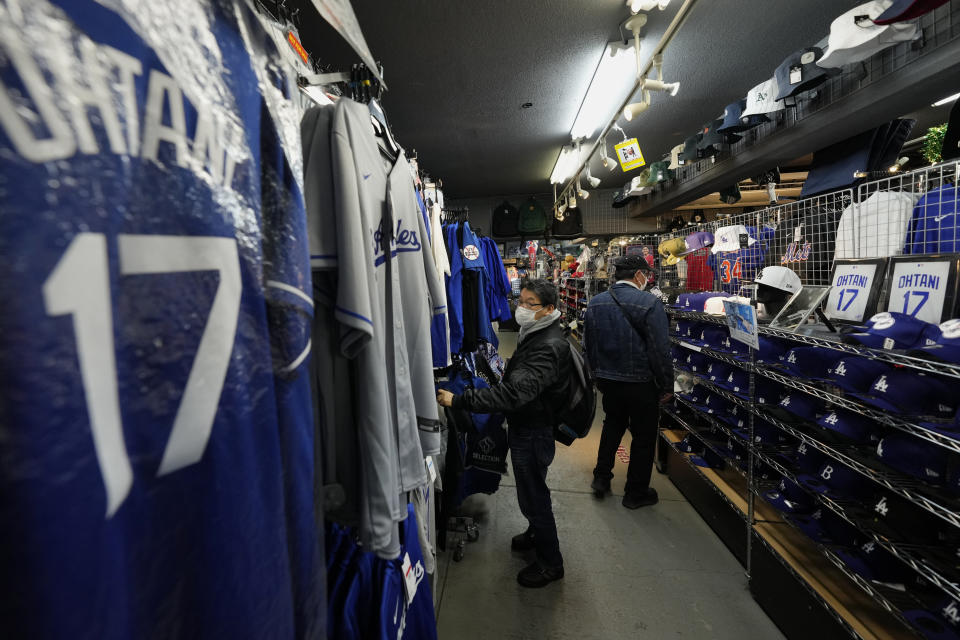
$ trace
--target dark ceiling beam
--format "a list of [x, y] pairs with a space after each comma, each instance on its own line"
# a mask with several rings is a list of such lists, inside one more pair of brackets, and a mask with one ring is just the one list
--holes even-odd
[[776, 131], [737, 154], [717, 161], [713, 167], [690, 180], [652, 194], [629, 205], [626, 212], [629, 217], [648, 217], [662, 214], [744, 179], [875, 127], [941, 98], [960, 86], [960, 39], [954, 39], [893, 72], [789, 126]]

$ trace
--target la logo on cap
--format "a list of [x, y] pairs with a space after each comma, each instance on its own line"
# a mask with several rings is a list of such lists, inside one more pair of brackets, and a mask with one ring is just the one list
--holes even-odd
[[795, 353], [791, 351], [791, 352], [788, 357], [788, 362], [792, 363], [796, 363], [796, 358]]
[[824, 422], [835, 425], [837, 424], [838, 420], [837, 414], [834, 412], [835, 413], [831, 413], [828, 417], [824, 419]]
[[788, 395], [782, 399], [780, 405], [785, 407], [790, 405], [791, 401], [791, 399], [790, 395]]
[[877, 381], [874, 386], [874, 389], [883, 393], [886, 393], [888, 389], [888, 385], [886, 375], [882, 375]]
[[835, 375], [837, 375], [845, 377], [846, 371], [844, 362], [840, 362], [834, 371]]

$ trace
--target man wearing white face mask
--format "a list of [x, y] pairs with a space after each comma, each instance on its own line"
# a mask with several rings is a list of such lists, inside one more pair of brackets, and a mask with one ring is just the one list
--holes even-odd
[[560, 313], [556, 308], [557, 294], [553, 285], [545, 280], [532, 280], [524, 282], [515, 316], [520, 328], [517, 351], [507, 364], [501, 384], [492, 388], [468, 390], [457, 396], [445, 390], [438, 391], [437, 400], [441, 405], [478, 413], [499, 411], [506, 413], [509, 429], [509, 443], [520, 509], [530, 524], [527, 531], [514, 537], [511, 546], [514, 551], [536, 550], [536, 561], [519, 572], [517, 579], [525, 587], [542, 587], [564, 576], [563, 563], [546, 475], [555, 453], [553, 408], [562, 406], [570, 376], [569, 346], [561, 326]]
[[667, 317], [660, 298], [644, 289], [654, 274], [646, 260], [639, 256], [625, 256], [615, 261], [615, 283], [609, 290], [591, 298], [585, 316], [585, 349], [588, 362], [603, 397], [604, 421], [592, 488], [596, 497], [602, 500], [609, 491], [616, 452], [626, 430], [630, 429], [632, 440], [623, 505], [631, 510], [658, 502], [657, 492], [649, 486], [658, 424], [658, 402], [667, 402], [673, 394], [673, 379]]

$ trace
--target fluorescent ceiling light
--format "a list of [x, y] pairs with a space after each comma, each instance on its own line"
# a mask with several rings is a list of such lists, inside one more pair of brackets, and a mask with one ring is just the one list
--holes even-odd
[[574, 173], [579, 167], [579, 154], [575, 148], [571, 146], [566, 146], [562, 148], [550, 177], [551, 184], [562, 184], [572, 177]]
[[600, 127], [610, 120], [613, 115], [617, 105], [622, 103], [633, 83], [636, 75], [636, 58], [633, 52], [632, 43], [612, 42], [606, 46], [571, 130], [572, 139], [589, 138]]
[[958, 93], [935, 102], [932, 106], [936, 107], [944, 105], [954, 101], [960, 98], [960, 93]]
[[669, 4], [671, 0], [627, 0], [627, 5], [629, 6], [632, 13], [637, 13], [641, 11], [649, 11], [658, 8], [663, 11]]

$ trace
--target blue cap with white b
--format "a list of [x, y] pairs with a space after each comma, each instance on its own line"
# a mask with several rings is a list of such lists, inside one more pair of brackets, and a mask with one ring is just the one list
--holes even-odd
[[858, 343], [868, 347], [880, 349], [916, 349], [935, 344], [941, 333], [937, 326], [909, 315], [897, 312], [882, 312], [871, 317], [866, 326], [864, 331], [844, 335], [844, 341], [848, 343]]
[[849, 498], [857, 498], [868, 496], [873, 485], [868, 479], [856, 471], [832, 459], [827, 459], [815, 475], [799, 475], [796, 480], [807, 489], [819, 494], [825, 494], [832, 497]]

